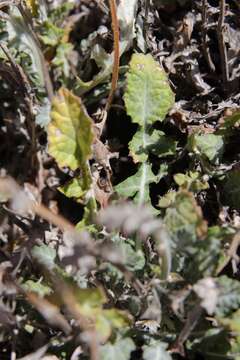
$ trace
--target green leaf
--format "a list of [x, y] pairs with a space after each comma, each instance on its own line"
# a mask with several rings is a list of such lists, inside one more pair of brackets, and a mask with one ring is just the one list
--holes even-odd
[[218, 300], [217, 307], [215, 311], [216, 316], [221, 318], [229, 316], [232, 312], [238, 309], [240, 305], [240, 284], [238, 280], [234, 280], [229, 278], [226, 276], [222, 276], [216, 279], [216, 280], [218, 287]]
[[111, 75], [113, 63], [113, 54], [109, 54], [98, 44], [94, 46], [92, 50], [91, 59], [94, 59], [98, 67], [101, 69], [97, 75], [95, 75], [93, 79], [87, 82], [85, 82], [78, 77], [77, 78], [76, 90], [79, 95], [83, 95], [84, 93], [89, 91], [101, 83], [106, 81], [109, 77]]
[[165, 156], [174, 153], [175, 149], [175, 142], [167, 140], [163, 132], [153, 131], [151, 127], [157, 120], [163, 120], [174, 102], [174, 95], [168, 83], [167, 76], [165, 72], [153, 58], [150, 54], [146, 55], [142, 54], [133, 54], [130, 64], [130, 69], [127, 76], [127, 89], [124, 96], [127, 112], [131, 116], [132, 121], [140, 125], [139, 129], [133, 138], [129, 145], [130, 152], [136, 162], [140, 161], [145, 163], [141, 165], [136, 174], [130, 177], [115, 187], [116, 191], [122, 196], [127, 197], [133, 197], [139, 204], [150, 201], [149, 188], [149, 183], [158, 182], [164, 174], [166, 170], [163, 166], [160, 172], [160, 176], [155, 176], [152, 172], [150, 165], [146, 161], [150, 151], [160, 156]]
[[174, 180], [178, 186], [179, 185], [182, 189], [190, 190], [188, 191], [198, 192], [209, 188], [209, 186], [208, 182], [201, 178], [201, 174], [197, 172], [195, 172], [190, 171], [190, 172], [185, 174], [179, 173], [174, 175]]
[[207, 231], [207, 225], [203, 218], [201, 208], [197, 204], [192, 194], [184, 190], [177, 192], [174, 203], [166, 210], [166, 214], [164, 220], [170, 232], [175, 240], [181, 247], [190, 242], [195, 242], [200, 236], [200, 238], [205, 236]]
[[31, 252], [32, 256], [41, 264], [43, 265], [49, 269], [53, 269], [55, 267], [56, 251], [56, 250], [44, 244], [43, 244], [39, 246], [34, 246]]
[[102, 339], [107, 339], [111, 336], [112, 329], [122, 329], [130, 326], [131, 322], [130, 316], [126, 312], [113, 308], [111, 309], [104, 309], [97, 315], [96, 320], [96, 329], [99, 333]]
[[88, 115], [80, 99], [72, 94], [69, 90], [63, 88], [58, 91], [58, 96], [53, 99], [51, 117], [52, 120], [48, 126], [49, 152], [55, 159], [60, 167], [69, 166], [72, 170], [76, 170], [78, 167], [85, 166], [87, 161], [91, 155], [91, 145], [93, 140], [92, 121]]
[[100, 359], [103, 360], [130, 360], [131, 352], [135, 349], [135, 345], [132, 339], [130, 338], [126, 338], [118, 340], [117, 340], [114, 344], [108, 343], [100, 347]]
[[221, 135], [209, 134], [204, 134], [200, 135], [196, 134], [194, 134], [189, 138], [188, 142], [188, 146], [189, 150], [201, 156], [205, 156], [209, 161], [215, 164], [219, 163], [221, 159], [224, 149], [224, 141], [222, 136]]
[[64, 30], [60, 28], [55, 25], [50, 21], [45, 21], [42, 27], [42, 33], [40, 36], [41, 39], [44, 44], [53, 47], [58, 45], [60, 41], [64, 34]]
[[144, 345], [143, 348], [143, 359], [146, 360], [171, 360], [172, 358], [170, 354], [166, 351], [167, 344], [157, 341], [151, 341], [153, 342], [149, 345]]
[[201, 209], [197, 204], [192, 194], [184, 190], [183, 190], [176, 193], [175, 199], [171, 205], [167, 208], [164, 220], [170, 234], [172, 241], [171, 246], [172, 244], [173, 261], [172, 272], [180, 272], [183, 277], [192, 283], [206, 276], [213, 276], [217, 269], [222, 250], [222, 245], [219, 238], [207, 232], [207, 222], [204, 220]]
[[25, 291], [32, 292], [33, 292], [37, 293], [40, 297], [44, 297], [51, 294], [53, 290], [48, 286], [43, 284], [38, 281], [37, 282], [30, 280], [28, 280], [22, 284], [23, 287]]
[[69, 77], [70, 73], [70, 66], [69, 61], [68, 59], [70, 54], [73, 49], [73, 45], [68, 43], [60, 43], [56, 50], [56, 54], [53, 60], [52, 59], [52, 64], [58, 68], [63, 74], [66, 78]]
[[25, 0], [27, 6], [33, 16], [36, 17], [38, 13], [38, 1], [36, 0]]
[[233, 110], [232, 114], [224, 117], [224, 118], [220, 120], [221, 122], [220, 126], [217, 131], [217, 133], [221, 135], [228, 136], [232, 134], [234, 129], [238, 129], [240, 125], [240, 113], [239, 109], [234, 109], [236, 110]]
[[[143, 162], [147, 160], [149, 152], [154, 154], [159, 157], [169, 156], [170, 155], [174, 155], [176, 151], [176, 142], [169, 138], [161, 131], [155, 130], [150, 134], [147, 132], [143, 134], [144, 129], [140, 129], [142, 130], [137, 131], [129, 144], [130, 153], [133, 158], [135, 162]], [[145, 137], [145, 148], [143, 145], [143, 137]]]
[[66, 196], [70, 198], [74, 198], [78, 200], [81, 200], [85, 194], [87, 192], [83, 190], [83, 185], [81, 179], [82, 178], [73, 178], [72, 180], [63, 186], [59, 187], [58, 190]]
[[90, 198], [85, 205], [84, 209], [84, 213], [82, 218], [76, 225], [76, 230], [81, 231], [83, 230], [93, 234], [97, 232], [97, 229], [94, 223], [93, 222], [93, 214], [95, 214], [96, 210], [96, 203], [94, 198]]
[[110, 336], [113, 328], [121, 328], [128, 327], [131, 323], [131, 319], [128, 313], [114, 308], [110, 309], [103, 309], [103, 305], [107, 302], [107, 298], [101, 288], [88, 288], [86, 289], [74, 288], [75, 297], [78, 304], [80, 308], [80, 312], [82, 315], [95, 321], [96, 329], [101, 337], [102, 341], [106, 341]]
[[240, 310], [238, 310], [232, 314], [230, 318], [224, 318], [220, 320], [223, 325], [229, 327], [232, 331], [240, 334]]
[[125, 312], [118, 309], [113, 308], [111, 309], [104, 309], [103, 312], [104, 317], [107, 319], [113, 328], [118, 328], [120, 329], [128, 326], [131, 324], [131, 320], [129, 314]]
[[231, 342], [231, 351], [229, 351], [229, 356], [234, 359], [239, 360], [240, 358], [240, 310], [238, 310], [232, 314], [229, 318], [218, 319], [223, 326], [229, 331], [230, 329], [232, 337]]
[[143, 163], [139, 168], [136, 174], [128, 178], [116, 186], [115, 185], [115, 189], [119, 195], [126, 198], [130, 197], [134, 197], [134, 201], [138, 202], [139, 204], [150, 201], [149, 188], [149, 183], [157, 183], [166, 173], [166, 167], [162, 166], [160, 170], [159, 175], [154, 175], [151, 169], [151, 165], [147, 163]]
[[145, 265], [145, 258], [143, 253], [141, 249], [136, 250], [126, 241], [128, 240], [122, 239], [120, 238], [116, 243], [117, 248], [116, 251], [121, 254], [121, 258], [123, 262], [130, 271], [137, 271], [142, 269]]
[[171, 190], [164, 195], [165, 196], [160, 197], [158, 204], [159, 207], [162, 208], [167, 208], [173, 203], [174, 203], [176, 196], [176, 191], [172, 190]]
[[51, 120], [50, 116], [51, 106], [50, 102], [49, 102], [48, 98], [45, 98], [42, 103], [42, 104], [39, 105], [37, 109], [37, 114], [35, 120], [38, 125], [45, 129]]
[[235, 209], [239, 210], [240, 208], [240, 171], [239, 169], [235, 169], [229, 172], [228, 172], [223, 182], [223, 190], [221, 194], [223, 203], [232, 207]]
[[[142, 54], [134, 54], [131, 59], [129, 72], [127, 76], [127, 89], [124, 96], [127, 112], [131, 117], [133, 122], [138, 124], [143, 127], [143, 133], [144, 135], [147, 125], [152, 124], [158, 120], [163, 120], [174, 103], [174, 95], [169, 85], [166, 73], [154, 59], [150, 54], [146, 55]], [[143, 146], [145, 149], [145, 139], [143, 136]]]
[[107, 300], [105, 295], [103, 291], [99, 288], [91, 288], [85, 289], [75, 288], [74, 290], [76, 299], [80, 307], [81, 311], [81, 313], [85, 316], [93, 316], [97, 313], [101, 312], [102, 306]]
[[[84, 52], [85, 54], [87, 46], [92, 49], [91, 54], [91, 59], [95, 61], [97, 65], [100, 70], [98, 74], [96, 74], [92, 80], [85, 82], [78, 77], [77, 78], [76, 90], [79, 95], [81, 95], [89, 91], [98, 85], [107, 81], [112, 72], [113, 62], [114, 56], [113, 52], [109, 54], [98, 44], [96, 44], [96, 40], [100, 33], [96, 31], [90, 34], [88, 39], [82, 41], [81, 45], [83, 54]], [[121, 36], [120, 37], [120, 56], [127, 50], [131, 47], [135, 34], [134, 26], [135, 22], [135, 16], [137, 9], [137, 0], [122, 0], [118, 5], [117, 13], [119, 24]]]
[[24, 68], [24, 69], [33, 82], [36, 87], [37, 87], [37, 91], [41, 93], [42, 89], [44, 85], [44, 75], [41, 62], [41, 56], [38, 48], [35, 42], [29, 32], [29, 28], [26, 25], [22, 18], [18, 8], [16, 6], [12, 6], [9, 12], [9, 20], [6, 24], [6, 28], [8, 35], [9, 44], [11, 44], [19, 54], [21, 61], [23, 57], [28, 60], [27, 63], [28, 63]]

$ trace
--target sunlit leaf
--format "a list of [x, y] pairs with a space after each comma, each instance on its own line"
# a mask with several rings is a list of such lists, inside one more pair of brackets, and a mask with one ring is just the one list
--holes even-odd
[[238, 310], [232, 314], [231, 318], [223, 318], [220, 320], [222, 324], [230, 328], [231, 330], [240, 334], [240, 310]]
[[53, 290], [48, 286], [38, 281], [27, 280], [27, 281], [23, 283], [22, 288], [23, 286], [24, 290], [30, 292], [34, 292], [38, 294], [39, 296], [43, 297], [51, 294]]
[[72, 94], [69, 90], [63, 88], [59, 90], [58, 95], [54, 99], [52, 105], [51, 119], [53, 119], [48, 126], [49, 152], [55, 159], [60, 167], [67, 166], [74, 170], [84, 165], [91, 155], [91, 145], [93, 140], [92, 123], [91, 119], [88, 115], [80, 99]]
[[159, 342], [156, 341], [155, 343], [154, 341], [149, 345], [144, 345], [143, 348], [143, 359], [146, 360], [171, 360], [172, 358], [170, 354], [166, 351], [167, 344], [166, 344]]
[[132, 351], [135, 350], [135, 345], [132, 339], [130, 338], [125, 338], [123, 339], [118, 340], [114, 343], [108, 343], [100, 347], [100, 359], [103, 360], [113, 360], [111, 359], [120, 360], [130, 360], [130, 356]]
[[32, 14], [33, 16], [37, 16], [38, 10], [38, 1], [36, 0], [25, 0], [26, 4], [28, 8]]
[[114, 308], [108, 309], [104, 309], [103, 306], [107, 301], [107, 299], [103, 291], [99, 288], [89, 288], [85, 289], [75, 288], [74, 291], [76, 300], [79, 306], [82, 315], [93, 320], [96, 326], [96, 329], [101, 337], [102, 341], [106, 341], [110, 336], [113, 329], [128, 327], [131, 323], [131, 319], [127, 312], [122, 311]]
[[[158, 120], [162, 121], [163, 120], [174, 103], [174, 95], [169, 85], [166, 73], [154, 59], [150, 54], [146, 55], [142, 54], [133, 54], [130, 64], [130, 69], [127, 76], [127, 89], [124, 96], [127, 112], [131, 117], [133, 122], [138, 124], [143, 127], [143, 132], [145, 133], [147, 126], [152, 124]], [[145, 149], [145, 144], [143, 141], [143, 146]]]
[[66, 196], [70, 198], [74, 198], [80, 201], [86, 192], [83, 189], [83, 185], [81, 179], [79, 178], [74, 178], [69, 182], [59, 188], [59, 191], [63, 193]]
[[76, 90], [79, 95], [81, 95], [88, 91], [89, 91], [101, 83], [106, 81], [109, 77], [111, 75], [113, 63], [113, 54], [109, 54], [98, 44], [93, 47], [92, 51], [91, 58], [95, 60], [96, 63], [101, 70], [94, 76], [92, 80], [85, 82], [78, 77], [77, 76], [77, 81]]
[[232, 112], [231, 114], [224, 117], [225, 118], [220, 119], [221, 122], [219, 127], [217, 131], [217, 133], [221, 135], [228, 136], [232, 134], [234, 129], [238, 129], [240, 125], [240, 114], [239, 107], [238, 109], [232, 110]]
[[201, 156], [205, 156], [210, 162], [214, 163], [218, 163], [220, 160], [222, 156], [224, 149], [224, 141], [222, 136], [221, 135], [209, 134], [203, 134], [201, 135], [197, 134], [193, 134], [193, 135], [189, 137], [188, 144], [189, 149], [195, 153], [200, 155]]
[[14, 6], [15, 7], [11, 7], [11, 11], [9, 12], [10, 20], [6, 24], [6, 31], [7, 29], [9, 43], [13, 44], [14, 48], [19, 52], [26, 58], [26, 70], [28, 77], [30, 77], [34, 84], [38, 87], [38, 91], [42, 92], [44, 84], [44, 75], [43, 70], [41, 64], [41, 57], [38, 48], [36, 44], [29, 33], [29, 30], [22, 18], [18, 8]]
[[113, 329], [122, 329], [130, 326], [131, 322], [130, 316], [126, 312], [114, 308], [110, 309], [103, 309], [96, 317], [96, 329], [99, 333], [102, 339], [106, 340], [105, 341], [109, 338], [111, 334]]
[[50, 21], [48, 19], [43, 25], [42, 29], [42, 33], [40, 36], [41, 39], [44, 44], [52, 47], [57, 46], [60, 42], [60, 41], [64, 34], [64, 30], [55, 25]]
[[96, 315], [96, 313], [98, 313], [102, 312], [102, 306], [107, 300], [105, 295], [103, 291], [99, 288], [89, 288], [85, 289], [75, 288], [75, 296], [81, 310], [81, 313], [86, 316], [91, 316], [89, 317]]
[[70, 74], [70, 68], [69, 59], [68, 59], [73, 49], [73, 45], [68, 43], [62, 43], [57, 47], [56, 54], [53, 60], [52, 59], [52, 64], [58, 68], [59, 71], [60, 69], [66, 79]]
[[55, 266], [56, 250], [53, 248], [44, 244], [43, 244], [39, 246], [34, 246], [31, 252], [33, 257], [41, 264], [45, 266], [49, 269], [53, 269]]
[[188, 191], [198, 192], [209, 188], [209, 185], [207, 181], [201, 178], [201, 177], [200, 173], [190, 171], [190, 172], [186, 174], [178, 173], [174, 175], [174, 180], [178, 186], [179, 185], [182, 189], [190, 190]]
[[158, 206], [162, 208], [166, 208], [170, 206], [173, 202], [174, 203], [176, 195], [176, 191], [171, 190], [159, 199]]
[[104, 317], [108, 320], [112, 327], [115, 328], [121, 329], [121, 328], [129, 326], [131, 323], [131, 319], [129, 314], [123, 311], [119, 310], [115, 308], [111, 308], [113, 309], [104, 309], [103, 312]]

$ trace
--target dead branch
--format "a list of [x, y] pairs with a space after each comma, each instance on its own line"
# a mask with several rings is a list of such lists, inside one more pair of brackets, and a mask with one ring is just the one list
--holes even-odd
[[229, 81], [229, 71], [228, 62], [227, 49], [226, 47], [224, 34], [226, 30], [225, 27], [224, 20], [225, 22], [225, 12], [226, 4], [225, 0], [221, 0], [220, 3], [220, 10], [218, 24], [217, 29], [218, 43], [221, 61], [222, 77], [225, 90], [227, 90]]
[[213, 72], [215, 71], [215, 66], [212, 60], [209, 47], [207, 41], [207, 22], [208, 4], [207, 0], [202, 0], [202, 33], [203, 49], [204, 55], [210, 70]]

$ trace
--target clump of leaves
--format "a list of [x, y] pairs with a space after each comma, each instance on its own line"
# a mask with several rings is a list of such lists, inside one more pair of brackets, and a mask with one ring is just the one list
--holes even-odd
[[[198, 359], [239, 358], [240, 341], [239, 332], [239, 243], [239, 90], [239, 24], [237, 12], [239, 6], [236, 1], [203, 1], [201, 5], [185, 0], [154, 0], [150, 1], [124, 0], [65, 2], [58, 0], [50, 2], [31, 0], [9, 1], [2, 1], [0, 15], [0, 101], [1, 105], [0, 142], [1, 167], [0, 188], [0, 358], [37, 359], [122, 359]], [[9, 172], [19, 183], [8, 177]]]

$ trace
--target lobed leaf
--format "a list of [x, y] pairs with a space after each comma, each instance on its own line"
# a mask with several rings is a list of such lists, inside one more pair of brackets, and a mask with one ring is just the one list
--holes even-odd
[[211, 162], [215, 164], [215, 163], [219, 163], [220, 160], [223, 154], [224, 148], [224, 140], [222, 136], [220, 135], [210, 134], [206, 134], [198, 135], [200, 134], [195, 134], [189, 137], [188, 144], [189, 149], [195, 153], [201, 155], [199, 156], [204, 156]]
[[173, 236], [178, 244], [180, 245], [181, 243], [185, 244], [189, 242], [195, 242], [198, 237], [205, 237], [207, 230], [207, 225], [203, 218], [201, 208], [197, 204], [192, 194], [188, 191], [182, 190], [177, 193], [175, 199], [173, 203], [166, 211], [165, 219], [164, 220], [170, 232]]
[[43, 245], [37, 246], [37, 245], [33, 247], [32, 252], [31, 252], [33, 257], [41, 264], [45, 266], [45, 267], [49, 269], [53, 269], [55, 267], [56, 251], [56, 250], [50, 247], [45, 244], [41, 244]]
[[160, 170], [159, 175], [154, 175], [151, 168], [151, 165], [147, 163], [143, 163], [139, 168], [136, 174], [128, 178], [116, 186], [115, 185], [115, 189], [119, 195], [126, 198], [130, 197], [134, 197], [134, 201], [139, 202], [137, 203], [149, 202], [150, 198], [149, 189], [149, 183], [157, 183], [166, 173], [166, 167], [162, 166]]
[[[168, 156], [170, 155], [174, 155], [176, 151], [176, 142], [165, 135], [162, 131], [154, 130], [151, 134], [147, 131], [144, 135], [144, 129], [142, 128], [136, 132], [129, 144], [130, 153], [133, 158], [134, 162], [142, 162], [146, 161], [150, 152], [160, 157]], [[145, 138], [145, 142], [143, 144], [143, 138]]]

